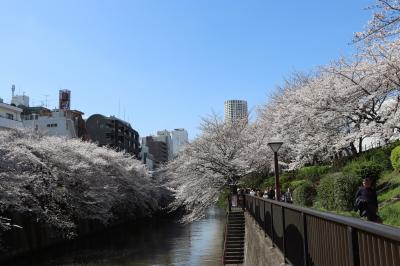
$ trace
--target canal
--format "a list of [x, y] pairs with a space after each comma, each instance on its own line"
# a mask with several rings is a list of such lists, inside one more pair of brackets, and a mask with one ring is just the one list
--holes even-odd
[[74, 266], [91, 265], [111, 266], [124, 265], [134, 266], [150, 265], [220, 265], [223, 249], [223, 238], [225, 222], [225, 213], [221, 208], [213, 207], [207, 213], [207, 218], [188, 224], [181, 224], [173, 220], [161, 220], [140, 225], [134, 224], [110, 230], [101, 234], [65, 244], [42, 251], [14, 262], [10, 265], [41, 265], [45, 266], [62, 265]]

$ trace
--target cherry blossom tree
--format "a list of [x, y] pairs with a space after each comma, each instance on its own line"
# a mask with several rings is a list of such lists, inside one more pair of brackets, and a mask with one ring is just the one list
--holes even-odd
[[354, 40], [357, 42], [361, 41], [365, 41], [366, 43], [377, 42], [390, 39], [397, 38], [400, 32], [400, 0], [377, 0], [375, 5], [370, 7], [374, 12], [373, 17], [368, 23], [363, 32], [356, 33]]
[[255, 126], [249, 124], [246, 119], [226, 123], [215, 114], [207, 118], [203, 119], [201, 126], [201, 135], [191, 143], [187, 145], [182, 153], [176, 159], [169, 163], [165, 171], [171, 180], [169, 184], [175, 193], [175, 200], [171, 205], [172, 210], [183, 207], [186, 211], [187, 215], [182, 219], [185, 221], [190, 221], [204, 216], [205, 210], [211, 205], [216, 202], [222, 189], [231, 185], [237, 184], [240, 179], [245, 176], [255, 172], [266, 171], [269, 166], [268, 157], [264, 157], [266, 145], [263, 136]]
[[[65, 238], [73, 238], [77, 235], [79, 221], [92, 221], [105, 226], [118, 223], [124, 220], [150, 216], [161, 209], [160, 204], [166, 190], [149, 174], [141, 163], [132, 157], [105, 147], [99, 147], [95, 144], [79, 140], [40, 136], [33, 133], [20, 131], [0, 131], [0, 213], [5, 214], [17, 213], [38, 222], [55, 229]], [[0, 228], [7, 229], [7, 221], [0, 218]]]

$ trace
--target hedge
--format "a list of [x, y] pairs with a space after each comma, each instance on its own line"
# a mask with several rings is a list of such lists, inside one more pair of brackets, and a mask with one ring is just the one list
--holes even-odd
[[391, 151], [391, 155], [390, 157], [392, 166], [395, 170], [399, 172], [400, 170], [400, 161], [399, 163], [400, 157], [400, 146], [398, 146]]
[[293, 200], [295, 204], [306, 206], [312, 206], [316, 196], [316, 191], [313, 185], [310, 181], [305, 181], [297, 187], [294, 191], [293, 196]]
[[311, 181], [311, 182], [315, 182], [321, 179], [321, 177], [329, 172], [331, 167], [326, 165], [322, 165], [324, 166], [310, 166], [304, 167], [298, 170], [298, 177], [302, 179], [307, 179]]

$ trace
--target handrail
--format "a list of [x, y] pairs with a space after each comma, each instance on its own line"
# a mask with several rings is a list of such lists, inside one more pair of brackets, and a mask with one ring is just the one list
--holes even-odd
[[246, 195], [246, 196], [255, 198], [259, 200], [264, 201], [292, 210], [307, 214], [313, 216], [345, 225], [374, 234], [378, 235], [383, 236], [392, 240], [400, 242], [400, 229], [390, 226], [377, 223], [369, 222], [356, 218], [343, 216], [332, 213], [317, 210], [309, 208], [305, 208], [300, 206], [263, 198], [255, 197], [257, 196]]
[[274, 246], [281, 251], [286, 261], [294, 265], [377, 265], [400, 265], [400, 229], [389, 226], [335, 214], [302, 207], [286, 203], [253, 196], [247, 194], [245, 206], [248, 212], [265, 232], [265, 236], [270, 238]]

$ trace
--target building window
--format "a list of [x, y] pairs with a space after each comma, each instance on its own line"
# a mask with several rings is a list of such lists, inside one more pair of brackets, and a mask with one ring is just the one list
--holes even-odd
[[47, 127], [56, 127], [59, 125], [56, 123], [52, 124], [47, 124]]
[[12, 114], [6, 113], [6, 118], [12, 120], [14, 120], [14, 115]]

